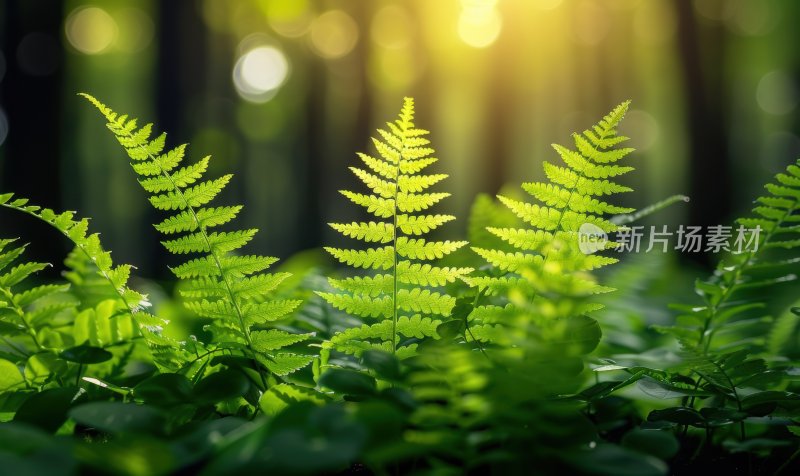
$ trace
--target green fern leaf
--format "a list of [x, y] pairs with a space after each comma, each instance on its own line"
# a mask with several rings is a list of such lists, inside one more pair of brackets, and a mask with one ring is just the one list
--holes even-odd
[[108, 122], [107, 126], [125, 149], [142, 186], [150, 195], [149, 200], [156, 209], [177, 212], [165, 218], [155, 229], [167, 235], [180, 235], [162, 243], [172, 254], [201, 254], [171, 269], [178, 278], [189, 280], [183, 295], [189, 298], [186, 306], [200, 315], [215, 320], [209, 327], [219, 341], [218, 345], [242, 349], [276, 375], [282, 376], [310, 362], [304, 355], [300, 358], [289, 357], [277, 347], [254, 347], [252, 326], [275, 321], [292, 312], [298, 303], [294, 301], [276, 301], [270, 299], [277, 286], [289, 275], [284, 273], [272, 274], [262, 273], [277, 260], [269, 257], [231, 255], [251, 241], [257, 229], [209, 232], [211, 228], [228, 223], [241, 212], [242, 206], [204, 207], [215, 199], [231, 180], [232, 174], [213, 179], [205, 179], [210, 157], [205, 157], [195, 163], [179, 167], [184, 160], [186, 145], [181, 145], [164, 153], [165, 135], [151, 139], [152, 125], [137, 128], [136, 121], [117, 114], [93, 97], [83, 94], [85, 98], [95, 105]]
[[[769, 194], [758, 198], [751, 216], [737, 219], [738, 227], [732, 227], [732, 238], [731, 257], [721, 261], [711, 279], [696, 282], [696, 291], [705, 301], [704, 306], [691, 306], [689, 315], [695, 324], [689, 331], [690, 335], [681, 339], [681, 344], [690, 351], [704, 355], [719, 351], [732, 342], [753, 351], [764, 349], [764, 340], [758, 337], [762, 333], [731, 332], [737, 322], [746, 322], [753, 318], [752, 307], [737, 305], [737, 299], [745, 290], [777, 285], [798, 280], [793, 268], [800, 259], [800, 229], [797, 225], [800, 220], [800, 160], [786, 167], [785, 172], [776, 174], [774, 181], [766, 184], [765, 188]], [[749, 304], [763, 306], [764, 301], [750, 297]], [[685, 333], [689, 327], [679, 324], [676, 328]], [[778, 322], [782, 327], [790, 317]]]
[[[558, 323], [582, 313], [598, 309], [599, 305], [586, 301], [593, 295], [611, 291], [608, 287], [598, 285], [588, 272], [616, 262], [615, 258], [583, 252], [580, 247], [581, 227], [588, 224], [608, 233], [619, 229], [607, 216], [634, 211], [597, 198], [630, 191], [628, 187], [611, 180], [634, 169], [617, 163], [630, 154], [634, 149], [614, 147], [628, 139], [617, 135], [616, 129], [628, 108], [627, 102], [617, 107], [591, 128], [573, 136], [576, 151], [554, 144], [553, 148], [563, 161], [562, 166], [545, 162], [543, 166], [547, 182], [524, 183], [521, 188], [536, 201], [532, 203], [502, 195], [497, 197], [502, 204], [523, 222], [523, 226], [488, 226], [485, 231], [501, 240], [498, 247], [473, 247], [473, 251], [489, 263], [494, 270], [486, 276], [464, 278], [468, 283], [489, 298], [489, 304], [477, 306], [467, 317], [468, 327], [472, 334], [464, 333], [465, 340], [498, 344], [501, 334], [512, 335], [514, 329], [520, 330], [519, 342], [502, 341], [504, 345], [520, 346], [529, 345], [530, 330], [548, 325], [559, 330]], [[600, 251], [614, 247], [614, 242], [599, 246]], [[498, 298], [514, 296], [512, 305]], [[525, 320], [524, 316], [535, 316], [535, 325]], [[486, 243], [499, 243], [495, 238]]]
[[[0, 196], [0, 205], [28, 214], [48, 224], [74, 243], [77, 252], [94, 267], [94, 271], [113, 291], [112, 296], [116, 297], [121, 312], [127, 313], [136, 324], [153, 357], [155, 364], [164, 371], [177, 371], [188, 359], [184, 346], [180, 343], [163, 335], [167, 322], [145, 311], [150, 305], [147, 296], [128, 287], [131, 265], [114, 266], [110, 253], [104, 250], [97, 234], [88, 234], [88, 220], [84, 219], [75, 220], [73, 212], [56, 213], [52, 210], [28, 205], [25, 199], [12, 200], [11, 194]], [[19, 296], [19, 306], [30, 306], [52, 292], [58, 291], [58, 287], [42, 286]], [[44, 319], [55, 308], [40, 311], [33, 319]], [[4, 259], [0, 256], [0, 271]]]
[[346, 237], [369, 243], [380, 243], [385, 246], [363, 249], [325, 248], [337, 261], [356, 268], [380, 270], [379, 274], [328, 280], [334, 292], [318, 292], [320, 296], [335, 308], [361, 318], [378, 319], [377, 323], [348, 329], [333, 336], [323, 347], [323, 365], [332, 349], [356, 356], [369, 349], [378, 349], [393, 353], [400, 359], [414, 355], [417, 343], [414, 339], [437, 338], [436, 326], [440, 322], [429, 316], [448, 315], [455, 304], [455, 299], [431, 289], [453, 282], [471, 272], [471, 268], [437, 267], [427, 262], [447, 255], [464, 246], [467, 242], [429, 241], [421, 237], [455, 219], [452, 215], [432, 214], [418, 214], [448, 197], [448, 193], [429, 193], [424, 191], [448, 177], [443, 174], [419, 174], [437, 161], [426, 137], [427, 131], [415, 128], [413, 100], [406, 98], [399, 118], [378, 131], [378, 138], [372, 138], [378, 155], [357, 154], [371, 172], [352, 167], [352, 171], [372, 192], [368, 195], [347, 191], [340, 192], [353, 202], [384, 221], [330, 225]]

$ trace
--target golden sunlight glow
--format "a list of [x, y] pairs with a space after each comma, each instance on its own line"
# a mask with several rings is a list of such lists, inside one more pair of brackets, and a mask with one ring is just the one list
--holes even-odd
[[287, 78], [289, 73], [289, 64], [283, 52], [271, 46], [259, 46], [243, 54], [237, 61], [233, 71], [233, 81], [238, 93], [242, 98], [251, 102], [261, 103], [270, 100]]
[[98, 7], [88, 7], [74, 10], [67, 18], [65, 24], [65, 33], [70, 45], [80, 52], [86, 54], [99, 54], [107, 51], [117, 37], [118, 29], [116, 22], [106, 11]]
[[550, 10], [554, 9], [559, 6], [560, 6], [563, 0], [533, 0], [536, 7], [542, 10]]
[[498, 37], [502, 28], [502, 20], [500, 14], [495, 8], [496, 0], [462, 0], [462, 9], [458, 24], [458, 34], [462, 41], [468, 45], [477, 48], [484, 48], [492, 44]]
[[633, 16], [633, 31], [637, 38], [642, 40], [647, 43], [653, 45], [666, 43], [674, 39], [677, 31], [677, 19], [674, 7], [668, 0], [650, 0], [652, 1], [643, 2], [635, 9]]
[[580, 44], [591, 46], [597, 45], [606, 38], [611, 28], [610, 16], [606, 4], [587, 0], [582, 0], [578, 5], [573, 19], [574, 23], [572, 32], [576, 41]]
[[324, 58], [333, 59], [342, 57], [351, 52], [357, 43], [359, 34], [357, 25], [353, 18], [341, 10], [332, 10], [322, 14], [312, 22], [310, 36], [311, 44], [315, 52]]

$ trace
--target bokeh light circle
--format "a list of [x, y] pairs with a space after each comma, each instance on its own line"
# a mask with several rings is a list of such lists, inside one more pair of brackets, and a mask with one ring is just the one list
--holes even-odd
[[502, 29], [502, 19], [498, 11], [494, 8], [470, 8], [463, 10], [459, 18], [458, 29], [458, 33], [461, 40], [468, 45], [475, 48], [483, 48], [487, 47], [496, 41], [500, 34]]
[[316, 53], [324, 58], [333, 59], [342, 57], [351, 52], [357, 43], [359, 34], [358, 27], [352, 17], [340, 10], [332, 10], [324, 13], [312, 21], [310, 36], [311, 45]]
[[117, 17], [118, 34], [114, 44], [117, 49], [126, 53], [134, 53], [142, 50], [151, 44], [154, 36], [154, 25], [152, 20], [148, 14], [141, 10], [136, 8], [126, 8], [118, 12]]
[[371, 24], [371, 36], [374, 42], [383, 47], [389, 49], [401, 49], [409, 46], [411, 39], [411, 29], [412, 21], [407, 10], [397, 5], [390, 5], [383, 8], [376, 13]]
[[298, 38], [306, 34], [310, 28], [312, 17], [310, 11], [309, 0], [260, 0], [258, 4], [272, 29], [281, 36], [292, 38]]
[[287, 59], [283, 52], [273, 46], [261, 46], [251, 49], [238, 58], [233, 71], [233, 81], [238, 93], [245, 99], [252, 102], [265, 102], [272, 98], [288, 77], [290, 67]]
[[760, 108], [769, 114], [778, 115], [784, 115], [790, 113], [797, 107], [800, 97], [796, 83], [790, 75], [782, 71], [773, 71], [766, 74], [760, 79], [756, 89], [756, 100]]
[[620, 129], [626, 136], [631, 137], [631, 141], [628, 145], [639, 151], [645, 151], [651, 148], [659, 138], [660, 134], [660, 127], [658, 121], [650, 113], [640, 110], [630, 110], [626, 115]]
[[71, 12], [65, 21], [65, 34], [70, 45], [81, 53], [93, 55], [102, 53], [108, 50], [114, 42], [118, 34], [118, 27], [114, 19], [104, 9], [97, 7], [78, 8]]

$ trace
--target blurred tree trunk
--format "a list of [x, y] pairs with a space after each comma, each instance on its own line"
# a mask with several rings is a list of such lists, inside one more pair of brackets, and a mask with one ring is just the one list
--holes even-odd
[[[728, 148], [726, 138], [727, 124], [724, 117], [724, 109], [727, 102], [724, 78], [724, 32], [722, 24], [716, 23], [698, 25], [691, 2], [677, 1], [672, 3], [676, 6], [678, 22], [679, 54], [682, 67], [686, 100], [686, 125], [689, 141], [690, 196], [694, 199], [691, 203], [688, 224], [706, 226], [720, 224], [726, 224], [730, 221], [731, 174], [728, 162]], [[709, 256], [696, 256], [706, 264]]]
[[[190, 99], [203, 97], [206, 83], [205, 66], [207, 33], [195, 2], [183, 1], [157, 1], [156, 5], [157, 11], [157, 56], [155, 74], [156, 125], [159, 130], [168, 132], [167, 147], [174, 147], [189, 140], [192, 124], [187, 124], [186, 115]], [[151, 261], [146, 266], [156, 276], [168, 276], [168, 269], [162, 264], [172, 259], [157, 239], [143, 241], [142, 246], [148, 247], [148, 252], [142, 255]], [[149, 223], [157, 223], [164, 217], [151, 208], [148, 214], [147, 228], [151, 228]]]
[[[6, 63], [6, 73], [0, 85], [1, 104], [8, 120], [9, 132], [2, 146], [3, 157], [0, 166], [0, 190], [28, 198], [35, 204], [56, 209], [61, 209], [60, 164], [61, 151], [60, 146], [61, 95], [64, 59], [61, 37], [62, 14], [61, 3], [45, 0], [5, 1], [1, 19], [3, 23], [2, 44]], [[2, 235], [6, 238], [19, 236], [28, 241], [42, 232], [42, 225], [29, 218], [5, 211], [2, 216]], [[49, 244], [49, 249], [35, 243], [26, 257], [59, 264], [68, 246], [49, 234], [44, 234], [54, 239], [39, 242]]]
[[302, 169], [304, 174], [302, 187], [303, 193], [301, 206], [306, 216], [300, 217], [296, 220], [297, 249], [304, 249], [319, 246], [319, 242], [322, 236], [322, 205], [321, 200], [324, 194], [325, 181], [329, 178], [318, 172], [322, 167], [325, 151], [323, 138], [324, 134], [325, 77], [324, 64], [312, 59], [308, 62], [306, 71], [308, 75], [306, 80], [307, 88], [305, 104], [305, 128], [302, 132], [295, 135], [296, 143], [296, 149], [304, 159], [305, 163]]
[[493, 195], [499, 192], [508, 179], [508, 162], [511, 151], [509, 142], [511, 129], [509, 121], [512, 116], [514, 95], [507, 92], [513, 87], [513, 75], [516, 71], [512, 61], [513, 55], [499, 53], [513, 51], [515, 47], [516, 32], [512, 29], [513, 23], [498, 39], [494, 47], [496, 54], [490, 55], [490, 79], [488, 83], [488, 122], [490, 129], [482, 156], [484, 164], [483, 177], [478, 190], [487, 190]]

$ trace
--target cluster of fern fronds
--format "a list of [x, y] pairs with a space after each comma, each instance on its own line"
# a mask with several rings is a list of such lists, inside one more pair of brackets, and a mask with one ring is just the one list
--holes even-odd
[[[761, 231], [752, 248], [726, 257], [709, 280], [695, 284], [703, 303], [682, 303], [674, 326], [654, 326], [654, 330], [677, 338], [678, 347], [591, 360], [587, 356], [600, 344], [604, 309], [597, 296], [615, 290], [599, 283], [593, 272], [617, 262], [613, 232], [625, 230], [618, 216], [634, 210], [614, 203], [615, 195], [632, 190], [622, 182], [630, 152], [618, 130], [630, 103], [623, 102], [594, 125], [572, 136], [574, 148], [553, 145], [560, 163], [543, 162], [545, 180], [521, 184], [529, 199], [513, 190], [475, 201], [469, 241], [445, 240], [439, 233], [456, 217], [436, 210], [449, 194], [433, 189], [448, 176], [439, 171], [429, 132], [416, 126], [413, 100], [407, 97], [397, 118], [376, 131], [373, 154], [358, 153], [362, 166], [350, 168], [365, 190], [340, 192], [361, 211], [363, 219], [329, 225], [352, 244], [324, 247], [341, 268], [328, 277], [315, 272], [291, 280], [289, 272], [271, 271], [278, 259], [242, 252], [258, 230], [230, 228], [243, 206], [213, 204], [233, 176], [207, 178], [210, 156], [188, 164], [186, 144], [167, 148], [167, 137], [83, 94], [101, 112], [153, 207], [166, 215], [155, 226], [176, 261], [171, 264], [184, 312], [203, 323], [204, 336], [180, 335], [131, 284], [132, 265], [115, 265], [87, 220], [33, 205], [10, 194], [0, 195], [0, 206], [43, 220], [74, 245], [62, 282], [41, 285], [34, 276], [48, 265], [23, 260], [24, 244], [0, 238], [0, 407], [15, 423], [0, 425], [0, 440], [13, 441], [9, 434], [32, 430], [80, 436], [68, 452], [78, 462], [68, 469], [140, 474], [260, 472], [267, 468], [279, 474], [334, 473], [366, 467], [377, 474], [413, 472], [525, 474], [529, 472], [611, 474], [626, 468], [657, 475], [689, 464], [700, 454], [753, 452], [766, 467], [783, 470], [765, 450], [793, 459], [798, 444], [780, 439], [799, 432], [800, 397], [790, 379], [796, 372], [783, 352], [799, 324], [796, 308], [772, 320], [767, 298], [752, 291], [793, 281], [800, 247], [800, 161], [778, 175], [741, 226]], [[617, 391], [634, 384], [651, 397], [666, 401], [644, 416]], [[27, 441], [42, 454], [62, 454], [44, 438], [38, 433]], [[141, 450], [169, 452], [169, 457], [142, 458]]]

